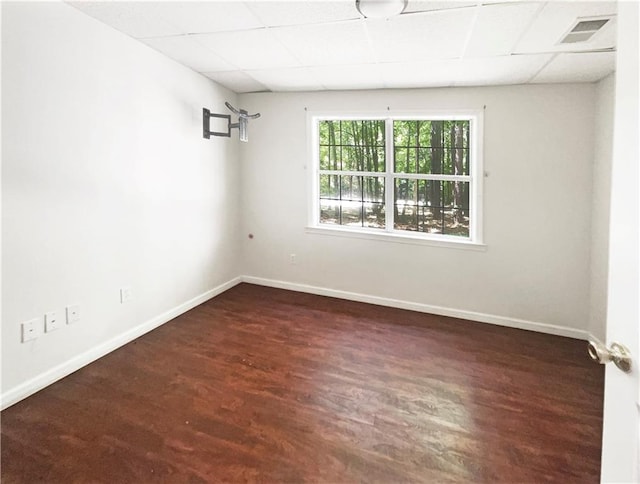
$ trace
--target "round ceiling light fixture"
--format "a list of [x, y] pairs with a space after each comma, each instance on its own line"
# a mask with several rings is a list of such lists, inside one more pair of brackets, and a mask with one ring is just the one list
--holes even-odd
[[388, 18], [402, 13], [407, 6], [408, 0], [356, 0], [356, 9], [366, 18]]

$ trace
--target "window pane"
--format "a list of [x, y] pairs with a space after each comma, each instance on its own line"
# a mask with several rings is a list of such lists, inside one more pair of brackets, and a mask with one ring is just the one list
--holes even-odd
[[384, 185], [385, 181], [384, 177], [363, 177], [363, 192], [364, 194], [363, 201], [368, 202], [372, 202], [385, 203], [385, 187]]
[[455, 181], [423, 180], [416, 180], [397, 178], [395, 182], [394, 199], [394, 229], [399, 230], [416, 231], [434, 234], [441, 234], [469, 237], [469, 182]]
[[400, 120], [398, 121], [394, 121], [394, 146], [399, 147], [406, 147], [411, 145], [410, 140], [410, 129], [411, 121]]
[[385, 228], [385, 181], [384, 177], [363, 177], [363, 218], [365, 227], [378, 228]]
[[328, 122], [326, 121], [320, 121], [318, 125], [319, 129], [319, 144], [322, 145], [328, 145], [329, 143], [328, 132]]
[[415, 148], [408, 148], [407, 153], [407, 172], [410, 173], [417, 173], [417, 149]]
[[432, 152], [430, 148], [419, 148], [417, 152], [418, 173], [425, 174], [431, 174], [431, 166]]
[[[425, 205], [432, 208], [437, 209], [442, 208], [442, 182], [437, 180], [425, 180], [423, 185], [420, 187], [424, 189], [424, 194], [423, 196], [426, 202]], [[439, 216], [439, 212], [435, 212], [438, 216]]]
[[470, 214], [469, 205], [469, 182], [460, 182], [446, 181], [442, 183], [442, 208], [443, 213], [442, 234], [451, 235], [469, 237], [469, 218]]
[[358, 176], [351, 176], [347, 175], [345, 176], [340, 176], [340, 180], [341, 198], [343, 200], [362, 201], [362, 177]]
[[362, 202], [341, 202], [342, 211], [341, 225], [357, 226], [362, 226]]
[[319, 150], [319, 165], [321, 170], [329, 170], [333, 168], [330, 158], [330, 148], [327, 146], [320, 145]]
[[397, 147], [408, 147], [417, 148], [426, 146], [430, 146], [431, 138], [431, 121], [425, 120], [398, 120], [394, 122], [394, 145]]
[[441, 147], [430, 147], [431, 169], [430, 174], [443, 174], [445, 167], [445, 150]]
[[446, 151], [445, 155], [446, 161], [446, 168], [443, 173], [448, 174], [459, 175], [468, 174], [468, 164], [466, 161], [468, 157], [468, 133], [469, 121], [449, 121], [448, 126], [448, 137], [445, 143]]
[[335, 201], [331, 200], [324, 200], [320, 199], [320, 223], [327, 224], [340, 224], [340, 202]]
[[432, 128], [430, 120], [420, 121], [419, 132], [419, 142], [420, 146], [431, 146], [431, 130]]
[[427, 206], [428, 204], [427, 191], [426, 187], [430, 180], [417, 180], [417, 204], [421, 206]]
[[385, 210], [384, 203], [366, 203], [366, 201], [363, 205], [364, 211], [364, 226], [371, 228], [378, 228], [385, 229]]
[[438, 209], [429, 207], [420, 207], [418, 226], [418, 230], [422, 232], [434, 234], [442, 234], [442, 211]]
[[361, 169], [357, 166], [358, 164], [358, 157], [356, 156], [355, 147], [345, 145], [341, 147], [342, 167], [343, 170], [351, 170], [355, 171]]
[[341, 121], [341, 137], [339, 143], [342, 145], [351, 145], [351, 146], [355, 144], [354, 137], [354, 130], [357, 129], [354, 125], [358, 121]]
[[396, 173], [407, 173], [407, 148], [399, 147], [394, 148], [394, 169]]
[[464, 152], [464, 168], [463, 173], [464, 175], [468, 175], [470, 174], [469, 161], [469, 149], [465, 149]]
[[452, 121], [452, 141], [451, 146], [457, 148], [468, 148], [468, 131], [469, 121], [462, 121], [458, 120], [456, 121]]
[[381, 172], [385, 172], [386, 170], [385, 158], [386, 154], [384, 145], [378, 147], [373, 154], [373, 161], [372, 159], [373, 167], [372, 171]]
[[398, 230], [417, 230], [418, 180], [404, 179], [398, 177], [395, 181], [394, 206], [394, 228]]
[[321, 144], [332, 145], [340, 145], [340, 121], [327, 120], [319, 121], [319, 138]]
[[347, 175], [320, 175], [320, 223], [334, 224], [352, 226], [360, 226], [385, 229], [385, 196], [384, 177], [367, 177]]
[[417, 184], [418, 180], [414, 180], [402, 178], [395, 178], [395, 204], [402, 204], [417, 205]]
[[398, 205], [396, 204], [394, 208], [395, 212], [394, 229], [399, 230], [416, 231], [418, 230], [417, 221], [417, 213], [418, 207], [410, 205]]
[[469, 183], [460, 181], [442, 181], [442, 199], [443, 201], [442, 206], [445, 208], [458, 208], [469, 209], [469, 192], [468, 194]]
[[444, 174], [452, 175], [469, 175], [469, 130], [470, 122], [466, 120], [447, 120], [411, 121], [394, 121], [395, 161], [394, 169], [396, 173]]
[[339, 175], [320, 175], [320, 199], [332, 199], [336, 200], [340, 198]]
[[340, 148], [339, 144], [340, 134], [340, 126], [339, 121], [319, 121], [319, 137], [320, 145], [319, 149], [320, 169], [335, 170], [341, 169], [340, 156]]
[[319, 122], [320, 158], [320, 169], [385, 172], [385, 162], [385, 122], [381, 120], [355, 120], [329, 121], [325, 120]]

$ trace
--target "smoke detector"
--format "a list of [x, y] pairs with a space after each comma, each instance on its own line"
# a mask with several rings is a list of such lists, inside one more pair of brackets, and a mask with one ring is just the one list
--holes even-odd
[[584, 42], [591, 40], [592, 37], [606, 25], [610, 22], [611, 17], [599, 17], [597, 18], [581, 18], [577, 19], [566, 35], [560, 40], [559, 44], [570, 44]]

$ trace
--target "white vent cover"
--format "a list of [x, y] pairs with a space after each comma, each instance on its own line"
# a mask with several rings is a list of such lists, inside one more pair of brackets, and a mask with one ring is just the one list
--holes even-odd
[[610, 21], [610, 17], [604, 18], [578, 19], [569, 31], [562, 39], [559, 43], [562, 44], [569, 44], [581, 42], [585, 42], [591, 39], [592, 36], [606, 25]]

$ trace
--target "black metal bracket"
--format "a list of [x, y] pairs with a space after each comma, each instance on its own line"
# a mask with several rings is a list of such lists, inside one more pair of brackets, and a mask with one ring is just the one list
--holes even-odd
[[[209, 109], [203, 108], [203, 137], [210, 140], [210, 136], [217, 136], [230, 137], [232, 128], [238, 126], [233, 126], [231, 122], [231, 115], [219, 114], [211, 113]], [[211, 117], [227, 119], [228, 132], [216, 132], [210, 130], [210, 119]]]
[[[231, 129], [238, 128], [240, 141], [244, 142], [248, 142], [248, 135], [247, 131], [248, 121], [252, 119], [256, 119], [260, 117], [260, 113], [250, 114], [244, 109], [236, 109], [226, 101], [225, 104], [229, 110], [238, 115], [238, 122], [234, 123], [231, 123], [231, 116], [229, 115], [211, 113], [209, 109], [203, 108], [203, 137], [209, 139], [211, 135], [216, 136], [231, 137]], [[211, 131], [210, 124], [210, 120], [213, 117], [227, 119], [227, 132], [219, 132]]]

